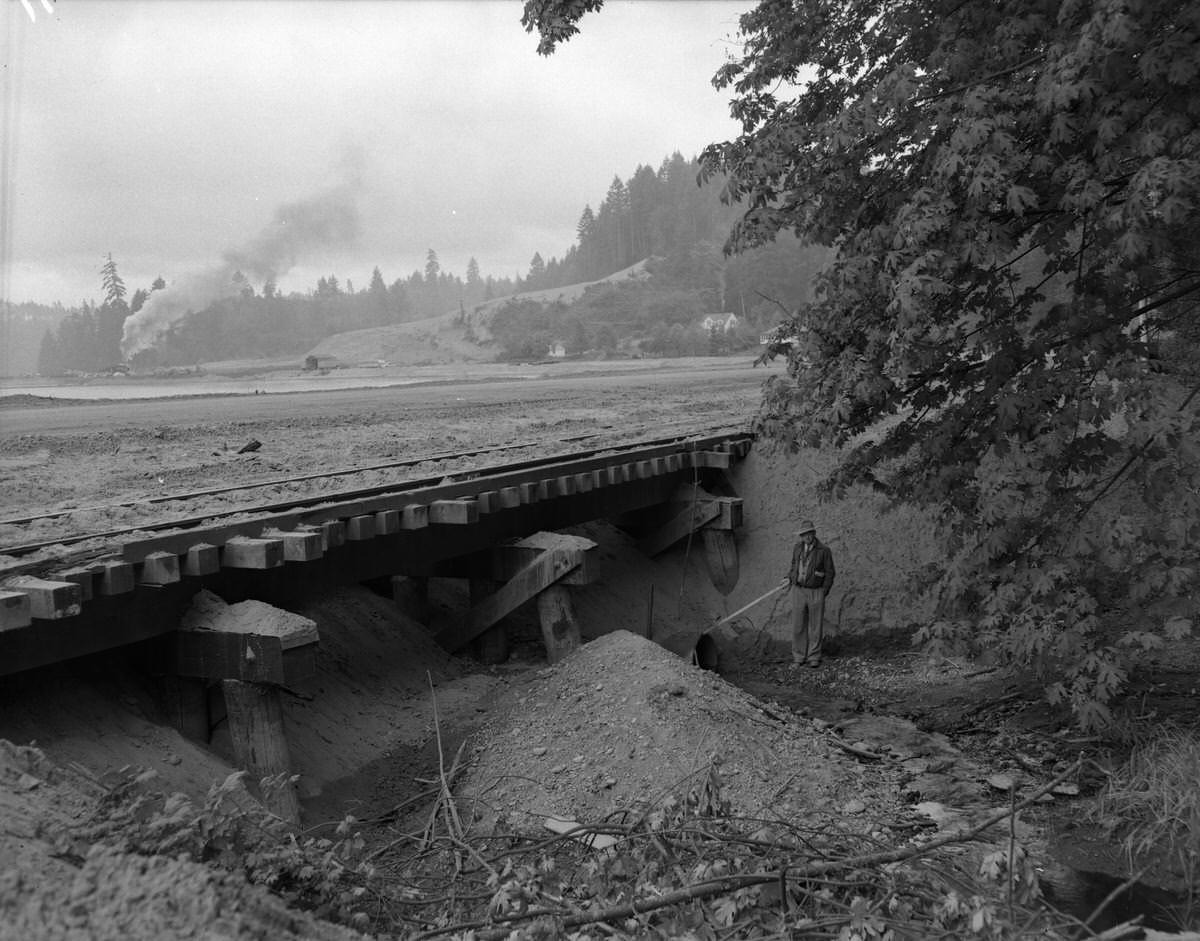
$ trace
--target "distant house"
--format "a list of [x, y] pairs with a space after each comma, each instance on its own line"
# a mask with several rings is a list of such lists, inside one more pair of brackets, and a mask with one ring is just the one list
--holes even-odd
[[548, 353], [549, 356], [553, 358], [564, 358], [566, 355], [566, 348], [563, 342], [555, 342], [550, 345]]
[[738, 322], [737, 315], [730, 313], [709, 314], [701, 322], [701, 326], [704, 331], [709, 332], [716, 329], [727, 334]]
[[788, 324], [783, 324], [773, 330], [761, 334], [759, 339], [760, 345], [782, 345], [787, 344], [794, 347], [799, 345], [801, 341], [801, 336], [809, 332], [809, 328], [806, 324], [794, 328]]

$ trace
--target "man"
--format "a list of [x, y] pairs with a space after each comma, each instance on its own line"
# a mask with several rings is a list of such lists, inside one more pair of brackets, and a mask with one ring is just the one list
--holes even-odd
[[814, 668], [820, 665], [822, 656], [824, 603], [834, 581], [835, 572], [832, 554], [829, 548], [817, 539], [815, 525], [806, 519], [797, 530], [787, 582], [791, 585], [791, 596], [793, 627], [793, 668], [807, 665]]

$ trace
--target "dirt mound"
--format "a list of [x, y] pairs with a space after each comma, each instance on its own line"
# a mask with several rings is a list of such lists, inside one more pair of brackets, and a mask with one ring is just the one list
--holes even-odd
[[824, 813], [840, 813], [850, 799], [874, 791], [871, 817], [891, 808], [887, 782], [864, 780], [865, 771], [841, 754], [814, 727], [774, 713], [752, 697], [643, 638], [622, 630], [594, 640], [555, 666], [538, 672], [528, 685], [513, 691], [477, 737], [472, 765], [460, 789], [463, 807], [474, 812], [484, 827], [499, 822], [523, 831], [539, 828], [549, 816], [592, 823], [613, 814], [645, 812], [674, 792], [678, 795], [703, 782], [710, 764], [716, 764], [735, 814], [792, 820]]
[[[403, 616], [393, 602], [356, 586], [328, 592], [296, 607], [296, 612], [318, 624], [317, 677], [306, 688], [284, 698], [284, 722], [294, 772], [300, 774], [300, 793], [309, 819], [333, 819], [345, 812], [345, 801], [370, 800], [386, 778], [403, 772], [392, 767], [386, 757], [424, 743], [433, 735], [432, 696], [446, 713], [470, 713], [502, 682], [499, 677], [467, 673], [471, 665], [448, 655], [421, 624]], [[229, 748], [227, 733], [214, 746]]]
[[0, 941], [37, 941], [41, 939], [82, 938], [105, 941], [171, 938], [240, 939], [249, 937], [272, 938], [352, 939], [362, 937], [354, 932], [317, 921], [233, 873], [212, 870], [186, 859], [135, 855], [103, 843], [92, 843], [79, 859], [60, 839], [96, 814], [106, 790], [95, 779], [75, 768], [56, 767], [41, 750], [0, 740], [0, 811], [6, 824], [0, 831], [0, 858], [6, 862], [0, 874]]
[[24, 941], [57, 938], [87, 938], [91, 941], [155, 941], [162, 938], [197, 938], [214, 941], [254, 938], [297, 938], [339, 941], [364, 937], [356, 932], [322, 923], [287, 906], [264, 889], [249, 885], [236, 875], [214, 871], [185, 860], [130, 855], [108, 847], [96, 846], [89, 852], [81, 868], [67, 880], [48, 882], [16, 870], [0, 874], [0, 938]]

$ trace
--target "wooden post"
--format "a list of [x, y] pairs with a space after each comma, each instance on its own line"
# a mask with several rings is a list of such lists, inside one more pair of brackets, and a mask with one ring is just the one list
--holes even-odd
[[391, 580], [393, 601], [403, 614], [423, 624], [427, 624], [430, 616], [429, 601], [429, 578], [424, 576], [392, 576]]
[[[290, 757], [284, 731], [280, 689], [274, 686], [237, 680], [223, 680], [223, 686], [230, 731], [237, 764], [248, 772], [254, 783], [265, 777], [290, 773]], [[299, 824], [300, 808], [294, 784], [287, 782], [272, 793], [263, 795], [264, 803], [269, 811], [290, 824]]]
[[572, 607], [569, 590], [566, 586], [555, 583], [537, 594], [537, 602], [545, 648], [549, 663], [557, 662], [581, 646], [581, 632]]
[[[471, 643], [471, 654], [483, 664], [502, 664], [509, 656], [509, 641], [507, 629], [502, 620], [477, 636]], [[469, 578], [470, 601], [473, 608], [486, 597], [494, 593], [502, 584], [486, 578]]]
[[163, 676], [163, 691], [168, 718], [172, 725], [186, 737], [202, 744], [208, 744], [210, 739], [210, 721], [206, 683], [203, 679], [174, 675]]

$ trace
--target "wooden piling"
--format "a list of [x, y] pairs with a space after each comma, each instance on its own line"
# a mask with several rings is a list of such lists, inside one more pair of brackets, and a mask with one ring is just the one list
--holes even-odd
[[176, 675], [163, 676], [163, 696], [169, 721], [183, 735], [193, 741], [207, 745], [210, 738], [210, 719], [208, 705], [207, 684], [203, 679]]
[[[509, 640], [506, 625], [501, 621], [478, 635], [471, 643], [471, 653], [479, 662], [490, 665], [502, 663], [509, 658]], [[501, 584], [491, 579], [479, 578], [469, 578], [470, 603], [474, 606], [496, 591]]]
[[581, 646], [581, 631], [573, 610], [568, 587], [558, 584], [554, 584], [537, 594], [537, 604], [547, 658], [550, 663], [555, 663]]
[[[256, 785], [262, 778], [290, 774], [290, 757], [284, 730], [280, 689], [276, 686], [225, 679], [222, 684], [236, 763], [248, 773]], [[290, 824], [299, 824], [300, 810], [295, 785], [288, 780], [281, 786], [263, 794], [263, 802], [269, 811]]]

